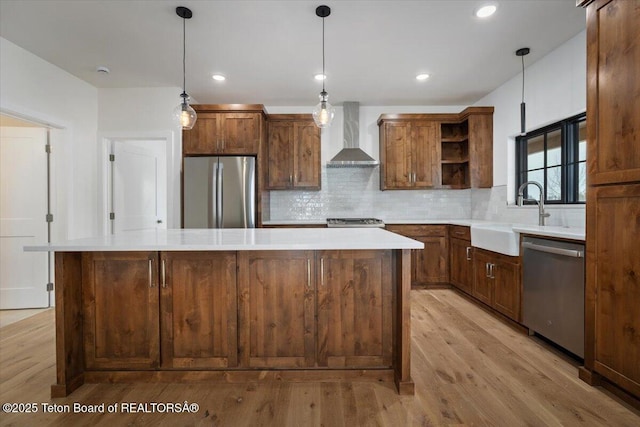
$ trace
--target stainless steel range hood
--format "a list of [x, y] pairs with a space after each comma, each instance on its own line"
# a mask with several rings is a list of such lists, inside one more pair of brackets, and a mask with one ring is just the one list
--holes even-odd
[[327, 167], [375, 167], [380, 163], [359, 148], [359, 102], [344, 102], [343, 106], [344, 122], [344, 148], [327, 163]]

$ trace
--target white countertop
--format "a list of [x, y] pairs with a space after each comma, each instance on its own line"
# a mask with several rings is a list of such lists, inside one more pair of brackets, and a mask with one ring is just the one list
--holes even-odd
[[336, 250], [397, 249], [423, 249], [423, 243], [377, 228], [305, 228], [269, 229], [186, 229], [152, 230], [127, 232], [111, 235], [64, 241], [41, 245], [25, 246], [25, 251], [81, 252], [86, 251], [219, 251], [266, 250]]
[[539, 236], [552, 237], [582, 241], [584, 242], [586, 238], [585, 228], [573, 227], [551, 226], [525, 225], [521, 224], [513, 224], [513, 231], [523, 234], [529, 234]]

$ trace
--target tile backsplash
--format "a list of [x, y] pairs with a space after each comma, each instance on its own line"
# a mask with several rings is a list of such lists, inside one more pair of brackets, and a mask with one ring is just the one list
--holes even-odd
[[[269, 200], [263, 205], [268, 207], [264, 217], [264, 221], [323, 221], [329, 217], [374, 217], [389, 221], [393, 220], [476, 219], [511, 223], [538, 224], [538, 210], [536, 206], [519, 207], [507, 206], [507, 186], [499, 186], [488, 189], [446, 190], [442, 189], [426, 190], [401, 190], [379, 191], [380, 168], [327, 168], [323, 166], [322, 171], [322, 191], [271, 191], [265, 193]], [[584, 205], [568, 206], [552, 206], [548, 205], [544, 208], [552, 215], [546, 220], [548, 225], [558, 225], [576, 227], [585, 227], [585, 214]]]
[[322, 167], [322, 191], [269, 191], [269, 217], [263, 220], [278, 221], [304, 221], [323, 220], [329, 217], [376, 217], [384, 220], [421, 219], [459, 219], [471, 217], [471, 190], [403, 190], [381, 191], [379, 186], [380, 168], [328, 168]]

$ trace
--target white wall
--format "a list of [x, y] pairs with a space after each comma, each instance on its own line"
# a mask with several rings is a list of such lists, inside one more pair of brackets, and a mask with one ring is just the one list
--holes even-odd
[[[582, 112], [586, 111], [586, 29], [536, 62], [528, 65], [525, 58], [525, 81], [526, 125], [527, 131], [533, 130]], [[515, 177], [515, 155], [514, 138], [520, 133], [520, 104], [522, 97], [522, 72], [474, 104], [495, 106], [494, 117], [494, 186], [513, 184]], [[518, 57], [514, 55], [514, 61], [520, 61]]]
[[[167, 141], [166, 151], [168, 184], [167, 193], [167, 228], [180, 228], [180, 178], [181, 156], [181, 129], [173, 120], [173, 111], [181, 100], [179, 96], [182, 91], [180, 87], [163, 87], [159, 88], [110, 88], [98, 90], [98, 141], [100, 152], [98, 170], [104, 171], [104, 164], [107, 160], [104, 155], [105, 142], [110, 138], [136, 138], [153, 139], [162, 138]], [[101, 178], [98, 183], [101, 190], [99, 195], [100, 205], [100, 219], [104, 222], [104, 215], [107, 211], [104, 201], [104, 183]], [[99, 175], [103, 178], [104, 172]]]
[[[536, 62], [527, 66], [525, 56], [525, 76], [526, 130], [530, 131], [586, 111], [586, 29]], [[491, 105], [495, 106], [493, 151], [494, 161], [494, 187], [489, 190], [472, 190], [472, 206], [473, 218], [500, 221], [529, 223], [537, 224], [537, 207], [518, 208], [513, 206], [515, 199], [515, 138], [520, 132], [520, 105], [522, 94], [522, 72], [477, 102], [476, 105]], [[557, 225], [585, 227], [585, 212], [584, 205], [550, 206], [551, 217], [547, 221], [547, 225]], [[514, 60], [519, 60], [514, 54]]]
[[59, 128], [52, 132], [52, 141], [55, 179], [54, 238], [75, 238], [93, 235], [97, 232], [96, 159], [96, 146], [98, 104], [97, 89], [90, 85], [5, 39], [0, 38], [0, 111], [27, 118]]

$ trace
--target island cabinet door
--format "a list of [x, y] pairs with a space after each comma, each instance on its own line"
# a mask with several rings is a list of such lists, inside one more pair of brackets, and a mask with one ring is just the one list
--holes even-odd
[[158, 281], [158, 252], [85, 252], [82, 257], [82, 291], [85, 364], [87, 370], [104, 370], [108, 369], [127, 370], [155, 369], [159, 367], [159, 302]]
[[258, 367], [281, 368], [310, 367], [315, 365], [315, 264], [313, 251], [244, 251], [238, 253], [239, 362], [242, 367]]
[[474, 277], [473, 284], [473, 296], [487, 305], [492, 306], [493, 296], [493, 281], [490, 272], [491, 266], [493, 259], [489, 252], [475, 248], [473, 252], [473, 273]]
[[318, 273], [318, 366], [334, 368], [365, 367], [389, 367], [392, 363], [392, 282], [391, 251], [323, 251], [318, 253], [319, 264]]
[[220, 368], [237, 366], [237, 306], [236, 283], [236, 252], [162, 252], [161, 256], [160, 273], [160, 305], [162, 323], [161, 330], [161, 349], [162, 369], [196, 368]]

